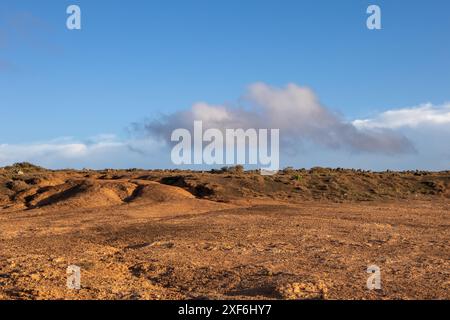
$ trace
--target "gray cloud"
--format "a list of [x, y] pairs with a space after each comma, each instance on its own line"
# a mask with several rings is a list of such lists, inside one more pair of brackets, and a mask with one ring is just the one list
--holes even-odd
[[58, 46], [55, 45], [53, 38], [55, 32], [55, 28], [44, 20], [30, 12], [19, 12], [15, 13], [10, 13], [6, 19], [5, 36], [7, 46], [18, 45], [23, 45], [32, 47], [34, 49], [42, 49], [46, 51], [55, 52], [59, 50]]
[[[30, 12], [2, 12], [0, 15], [0, 48], [1, 52], [4, 56], [0, 58], [0, 71], [7, 71], [16, 70], [20, 63], [15, 60], [14, 52], [18, 50], [29, 50], [30, 48], [38, 52], [44, 52], [52, 54], [60, 54], [64, 49], [54, 41], [56, 28], [49, 23]], [[9, 57], [6, 59], [3, 57]]]
[[360, 128], [351, 123], [346, 122], [337, 115], [322, 105], [312, 90], [308, 88], [290, 84], [283, 88], [275, 88], [263, 83], [255, 83], [250, 86], [244, 96], [247, 107], [233, 107], [207, 104], [202, 102], [194, 104], [190, 109], [176, 112], [159, 118], [134, 125], [135, 130], [142, 131], [146, 134], [164, 140], [169, 144], [172, 131], [178, 128], [192, 129], [194, 119], [203, 121], [203, 129], [214, 128], [223, 130], [227, 128], [280, 129], [281, 151], [293, 154], [300, 150], [304, 142], [313, 143], [329, 149], [346, 149], [351, 151], [386, 154], [398, 154], [415, 152], [413, 145], [406, 137], [388, 128]]

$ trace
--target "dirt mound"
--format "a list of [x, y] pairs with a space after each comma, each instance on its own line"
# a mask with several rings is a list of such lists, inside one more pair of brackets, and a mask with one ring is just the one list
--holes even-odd
[[164, 177], [159, 181], [163, 184], [172, 186], [176, 186], [182, 188], [186, 190], [193, 195], [200, 198], [207, 198], [212, 196], [217, 193], [220, 189], [219, 185], [215, 185], [208, 182], [204, 182], [200, 181], [195, 177], [191, 176], [167, 176], [169, 177]]
[[150, 204], [196, 198], [188, 191], [175, 186], [171, 186], [149, 181], [129, 180], [102, 180], [86, 178], [78, 179], [71, 179], [60, 184], [55, 185], [51, 182], [59, 181], [54, 179], [50, 181], [46, 179], [33, 178], [26, 183], [25, 181], [7, 181], [4, 185], [5, 191], [0, 198], [0, 204], [4, 205], [9, 203], [10, 207], [25, 207], [31, 209], [46, 207], [89, 208], [112, 206], [139, 202], [142, 203]]
[[26, 173], [29, 172], [44, 172], [48, 171], [48, 170], [39, 166], [37, 166], [27, 162], [24, 162], [20, 163], [16, 163], [10, 166], [5, 167], [0, 169], [2, 169], [7, 172], [12, 172], [16, 174], [20, 172], [21, 172], [21, 175]]
[[386, 200], [438, 198], [450, 198], [450, 171], [435, 172], [415, 171], [395, 172], [389, 171], [379, 172], [345, 169], [314, 168], [310, 170], [287, 168], [272, 176], [263, 176], [255, 171], [245, 171], [233, 169], [224, 169], [211, 172], [172, 170], [105, 170], [101, 171], [87, 170], [67, 170], [51, 171], [28, 164], [19, 164], [0, 169], [0, 207], [5, 208], [25, 207], [32, 208], [59, 205], [90, 208], [138, 202], [157, 203], [195, 197], [220, 202], [230, 202], [245, 199], [269, 199], [293, 202], [312, 201], [352, 202]]
[[132, 195], [124, 200], [127, 202], [148, 202], [157, 203], [195, 198], [195, 196], [189, 192], [181, 188], [173, 186], [166, 185], [154, 182], [146, 182], [145, 184], [141, 184], [137, 186]]
[[25, 197], [28, 208], [36, 208], [48, 206], [60, 206], [78, 208], [88, 208], [101, 207], [121, 204], [136, 190], [136, 185], [126, 182], [102, 182], [91, 180], [82, 180], [80, 181], [74, 180], [60, 185], [41, 188], [34, 194]]

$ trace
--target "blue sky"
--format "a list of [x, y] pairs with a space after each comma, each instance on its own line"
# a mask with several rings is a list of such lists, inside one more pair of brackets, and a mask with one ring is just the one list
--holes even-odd
[[[323, 161], [324, 154], [342, 166], [445, 169], [450, 161], [448, 138], [447, 105], [450, 100], [450, 2], [446, 0], [418, 1], [333, 1], [267, 0], [109, 1], [1, 0], [0, 5], [0, 141], [0, 165], [13, 161], [28, 160], [54, 167], [75, 166], [109, 167], [118, 166], [169, 166], [165, 152], [160, 162], [154, 162], [155, 150], [150, 159], [117, 151], [120, 156], [98, 155], [95, 161], [60, 155], [24, 152], [20, 147], [41, 144], [92, 143], [108, 134], [107, 142], [130, 141], [127, 129], [131, 123], [186, 110], [199, 101], [215, 105], [239, 105], [249, 85], [261, 82], [280, 89], [291, 83], [312, 89], [324, 107], [339, 114], [350, 123], [355, 120], [370, 120], [373, 124], [387, 111], [407, 108], [413, 109], [430, 102], [431, 111], [442, 116], [437, 123], [415, 126], [411, 134], [410, 125], [389, 128], [400, 132], [418, 144], [416, 154], [408, 156], [400, 163], [389, 157], [332, 150], [319, 150], [287, 159], [286, 164], [297, 166], [320, 164], [333, 166], [331, 162]], [[82, 12], [82, 30], [66, 30], [66, 7], [71, 4], [79, 5]], [[382, 11], [382, 30], [367, 30], [366, 25], [366, 10], [369, 4], [378, 4]], [[419, 149], [423, 136], [442, 138], [442, 142], [433, 141], [432, 152]]]

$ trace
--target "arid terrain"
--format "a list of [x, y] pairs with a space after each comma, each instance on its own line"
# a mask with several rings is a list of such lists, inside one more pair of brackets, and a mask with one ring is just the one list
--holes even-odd
[[[24, 163], [0, 169], [0, 299], [450, 299], [450, 172], [372, 172], [351, 170], [315, 168], [308, 170], [286, 169], [273, 176], [262, 176], [257, 172], [245, 172], [238, 167], [208, 172], [157, 170], [68, 170], [52, 171]], [[66, 269], [70, 264], [81, 267], [81, 290], [66, 288]], [[381, 270], [381, 289], [369, 291], [366, 286], [368, 265], [378, 265]]]

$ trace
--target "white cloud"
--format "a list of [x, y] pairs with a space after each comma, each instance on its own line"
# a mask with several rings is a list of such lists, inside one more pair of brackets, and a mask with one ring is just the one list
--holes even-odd
[[88, 150], [88, 146], [84, 144], [78, 143], [61, 144], [61, 143], [53, 144], [55, 143], [43, 143], [39, 144], [32, 144], [16, 145], [4, 144], [0, 145], [0, 162], [6, 162], [10, 159], [19, 158], [28, 158], [29, 156], [36, 157], [42, 157], [55, 156], [65, 158], [77, 157], [81, 157], [86, 156]]
[[429, 103], [415, 107], [392, 110], [384, 112], [374, 118], [370, 119], [357, 120], [353, 121], [354, 125], [359, 128], [371, 129], [376, 128], [388, 128], [392, 129], [407, 128], [415, 128], [425, 126], [429, 126], [433, 127], [446, 125], [450, 125], [450, 103], [439, 106], [435, 106]]
[[193, 105], [192, 109], [192, 113], [194, 118], [202, 119], [209, 122], [218, 122], [227, 121], [231, 120], [232, 116], [225, 107], [219, 106], [212, 106], [206, 103], [197, 103]]
[[320, 146], [335, 149], [348, 149], [354, 151], [391, 154], [406, 153], [414, 151], [411, 143], [402, 135], [387, 129], [357, 128], [351, 123], [346, 122], [321, 104], [318, 98], [311, 89], [293, 84], [289, 84], [283, 88], [276, 88], [263, 83], [255, 83], [250, 86], [244, 96], [245, 100], [250, 105], [246, 108], [211, 105], [204, 103], [194, 104], [190, 109], [179, 111], [156, 120], [148, 122], [143, 125], [145, 131], [152, 136], [159, 137], [169, 143], [170, 136], [172, 131], [179, 128], [192, 129], [194, 120], [202, 120], [204, 129], [213, 128], [223, 130], [229, 128], [236, 129], [240, 128], [244, 129], [253, 128], [258, 129], [265, 128], [280, 129], [281, 142], [285, 152], [295, 152], [303, 143], [312, 142]]
[[50, 141], [24, 144], [0, 144], [0, 166], [5, 166], [13, 163], [26, 161], [49, 168], [61, 168], [70, 167], [77, 168], [88, 167], [92, 168], [121, 167], [127, 168], [133, 166], [150, 167], [156, 164], [154, 154], [159, 152], [161, 145], [153, 140], [148, 139], [120, 140], [114, 135], [99, 135], [82, 141], [78, 141], [69, 137], [62, 137]]
[[318, 165], [334, 167], [349, 167], [373, 169], [415, 169], [448, 170], [450, 163], [449, 153], [450, 127], [450, 103], [438, 106], [426, 104], [415, 107], [387, 111], [368, 119], [347, 122], [321, 104], [318, 98], [311, 89], [290, 84], [283, 88], [275, 88], [263, 83], [258, 83], [250, 86], [243, 97], [247, 107], [233, 107], [221, 105], [211, 105], [203, 102], [194, 104], [191, 108], [173, 113], [156, 120], [136, 125], [137, 129], [143, 129], [147, 135], [122, 139], [110, 134], [103, 134], [82, 140], [78, 140], [70, 137], [61, 137], [50, 141], [21, 144], [0, 144], [0, 166], [26, 161], [49, 168], [128, 168], [132, 167], [151, 168], [174, 168], [170, 159], [170, 138], [172, 131], [177, 128], [191, 129], [194, 120], [202, 120], [204, 129], [211, 128], [223, 129], [228, 128], [280, 128], [281, 142], [281, 158], [282, 166], [308, 167]]

